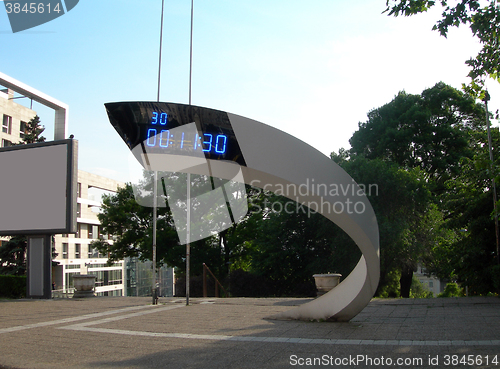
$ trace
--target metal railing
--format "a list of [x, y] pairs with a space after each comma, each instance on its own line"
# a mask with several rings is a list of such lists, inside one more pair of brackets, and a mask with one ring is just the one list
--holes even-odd
[[207, 286], [207, 270], [213, 278], [215, 282], [215, 297], [219, 297], [219, 286], [223, 291], [225, 295], [225, 297], [229, 297], [228, 293], [222, 285], [209, 268], [204, 262], [203, 265], [203, 297], [208, 297]]
[[54, 290], [50, 291], [52, 292], [52, 298], [72, 298], [74, 293], [77, 290], [73, 287], [70, 287], [70, 288]]

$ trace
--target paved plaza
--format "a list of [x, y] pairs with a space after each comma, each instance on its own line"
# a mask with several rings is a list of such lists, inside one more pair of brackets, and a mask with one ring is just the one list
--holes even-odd
[[161, 298], [159, 305], [152, 306], [150, 298], [118, 297], [98, 297], [86, 299], [21, 300], [0, 300], [0, 368], [243, 368], [386, 368], [500, 368], [500, 299], [495, 297], [417, 299], [374, 299], [358, 316], [348, 323], [289, 321], [271, 320], [269, 316], [289, 309], [310, 299], [265, 299], [243, 298], [221, 299], [191, 299], [191, 305], [187, 306], [182, 298]]

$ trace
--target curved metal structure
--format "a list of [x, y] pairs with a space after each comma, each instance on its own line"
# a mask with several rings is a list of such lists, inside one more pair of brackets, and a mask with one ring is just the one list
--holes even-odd
[[368, 304], [376, 290], [379, 279], [379, 237], [376, 216], [362, 188], [341, 168], [329, 158], [304, 142], [286, 133], [256, 121], [233, 114], [195, 106], [169, 103], [142, 102], [106, 103], [107, 111], [112, 124], [144, 167], [154, 171], [172, 171], [206, 175], [244, 183], [271, 191], [294, 200], [321, 214], [344, 230], [355, 242], [361, 251], [362, 256], [353, 271], [335, 288], [317, 299], [273, 317], [277, 319], [324, 320], [349, 321]]

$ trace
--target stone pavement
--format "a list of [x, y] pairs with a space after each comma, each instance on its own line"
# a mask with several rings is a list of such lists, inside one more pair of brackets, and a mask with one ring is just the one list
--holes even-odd
[[150, 298], [118, 297], [98, 297], [89, 299], [31, 300], [0, 300], [0, 368], [235, 368], [382, 368], [500, 368], [500, 299], [494, 297], [415, 299], [375, 299], [350, 323], [287, 321], [271, 320], [267, 317], [308, 301], [308, 299], [261, 299], [245, 298], [223, 299], [191, 299], [192, 305], [185, 307], [185, 300], [180, 298], [160, 298], [160, 305], [152, 306]]

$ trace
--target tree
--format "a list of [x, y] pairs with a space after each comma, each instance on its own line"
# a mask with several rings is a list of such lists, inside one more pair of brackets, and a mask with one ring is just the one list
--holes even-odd
[[12, 236], [9, 241], [3, 243], [0, 248], [0, 274], [11, 275], [25, 275], [26, 271], [26, 259], [25, 259], [27, 244], [27, 240], [26, 236]]
[[[144, 172], [144, 178], [135, 190], [130, 183], [119, 189], [116, 194], [103, 197], [102, 211], [98, 216], [104, 233], [116, 236], [114, 241], [102, 240], [95, 240], [90, 244], [102, 253], [109, 255], [109, 263], [129, 257], [137, 257], [141, 260], [152, 260], [152, 247], [153, 223], [152, 208], [140, 205], [134, 195], [142, 195], [142, 203], [152, 204], [152, 189], [153, 185], [152, 172]], [[207, 264], [217, 277], [222, 280], [228, 273], [228, 266], [238, 254], [231, 247], [233, 243], [229, 241], [235, 231], [231, 228], [220, 233], [195, 242], [191, 242], [191, 270], [194, 275], [201, 274], [203, 262]], [[157, 216], [157, 260], [158, 266], [165, 264], [177, 268], [179, 273], [185, 272], [185, 260], [186, 246], [180, 243], [178, 232], [179, 223], [176, 225], [168, 202], [160, 198]], [[186, 176], [179, 173], [162, 173], [159, 177], [168, 176], [168, 180], [160, 181], [159, 196], [164, 189], [160, 187], [165, 185], [165, 190], [186, 194]], [[196, 209], [201, 205], [193, 194], [198, 190], [203, 191], [207, 183], [205, 176], [191, 175], [192, 208]], [[195, 228], [201, 220], [191, 217], [191, 227]], [[204, 220], [215, 224], [218, 220], [215, 215]]]
[[[421, 181], [432, 193], [433, 204], [412, 225], [413, 232], [406, 234], [412, 237], [411, 243], [427, 242], [426, 251], [420, 261], [431, 272], [444, 279], [455, 280], [471, 287], [471, 293], [483, 294], [500, 288], [499, 268], [495, 265], [495, 229], [492, 217], [493, 205], [491, 190], [491, 179], [499, 165], [498, 160], [492, 169], [488, 154], [487, 137], [484, 131], [484, 107], [463, 93], [440, 83], [430, 89], [426, 90], [420, 95], [399, 94], [393, 101], [369, 113], [367, 122], [360, 124], [360, 128], [351, 138], [350, 158], [360, 155], [372, 159], [379, 159], [399, 165], [401, 169], [409, 173], [417, 167], [423, 175]], [[398, 219], [389, 219], [389, 227], [398, 229]], [[499, 140], [498, 131], [494, 130], [493, 134], [497, 147]], [[350, 162], [342, 153], [335, 157]], [[391, 255], [397, 253], [399, 249], [390, 249]]]
[[433, 26], [433, 30], [437, 30], [442, 36], [447, 37], [450, 27], [458, 27], [461, 25], [468, 25], [474, 35], [482, 45], [482, 49], [478, 53], [475, 58], [471, 58], [465, 62], [470, 67], [470, 71], [468, 75], [472, 80], [468, 88], [468, 92], [481, 93], [484, 98], [484, 81], [487, 76], [500, 82], [500, 51], [499, 47], [500, 23], [500, 9], [496, 0], [491, 0], [488, 6], [481, 6], [481, 0], [460, 0], [455, 2], [455, 6], [451, 5], [451, 1], [445, 0], [436, 1], [434, 0], [386, 0], [386, 12], [390, 15], [397, 16], [401, 15], [410, 16], [427, 11], [438, 3], [444, 8], [441, 19]]
[[376, 214], [379, 228], [380, 240], [381, 275], [378, 292], [388, 289], [387, 284], [394, 280], [395, 271], [399, 278], [400, 286], [399, 290], [402, 297], [409, 297], [413, 273], [424, 258], [434, 243], [434, 232], [430, 229], [437, 228], [436, 221], [433, 216], [437, 210], [431, 200], [431, 194], [427, 186], [424, 173], [418, 168], [406, 170], [393, 163], [379, 159], [370, 160], [359, 155], [340, 162], [341, 167], [349, 173], [358, 184], [364, 184], [367, 189], [370, 184], [377, 184], [377, 190], [367, 194]]
[[351, 239], [338, 227], [329, 220], [290, 199], [273, 194], [262, 193], [264, 200], [261, 205], [261, 211], [252, 215], [257, 225], [257, 229], [252, 238], [249, 252], [251, 256], [249, 271], [267, 279], [268, 283], [272, 285], [274, 294], [280, 296], [303, 295], [314, 295], [315, 291], [313, 275], [319, 273], [337, 272], [346, 277], [355, 266], [361, 255], [360, 251]]
[[18, 144], [25, 144], [45, 142], [45, 137], [41, 136], [45, 129], [44, 127], [40, 125], [40, 119], [38, 115], [37, 115], [28, 122], [26, 124], [24, 135], [21, 142]]
[[412, 95], [402, 91], [389, 103], [368, 113], [368, 122], [359, 123], [359, 128], [350, 139], [351, 148], [350, 153], [362, 155], [369, 159], [378, 158], [394, 162], [404, 168], [421, 168], [435, 187], [434, 192], [443, 190], [444, 182], [460, 173], [461, 157], [471, 158], [478, 144], [472, 140], [472, 133], [484, 127], [484, 108], [475, 102], [473, 98], [441, 82], [433, 87], [425, 90], [419, 95]]
[[[470, 294], [483, 294], [500, 289], [500, 279], [498, 272], [496, 249], [495, 226], [493, 216], [493, 207], [491, 181], [492, 176], [486, 135], [483, 131], [475, 134], [482, 143], [472, 159], [464, 158], [463, 170], [457, 178], [449, 180], [446, 184], [447, 190], [443, 197], [447, 228], [454, 231], [457, 235], [445, 248], [438, 251], [434, 258], [437, 264], [435, 268], [436, 272], [442, 276], [451, 275], [451, 279], [469, 287]], [[500, 143], [500, 134], [498, 129], [492, 129], [493, 146], [497, 148]], [[500, 164], [500, 158], [496, 155], [494, 168], [498, 168]]]

